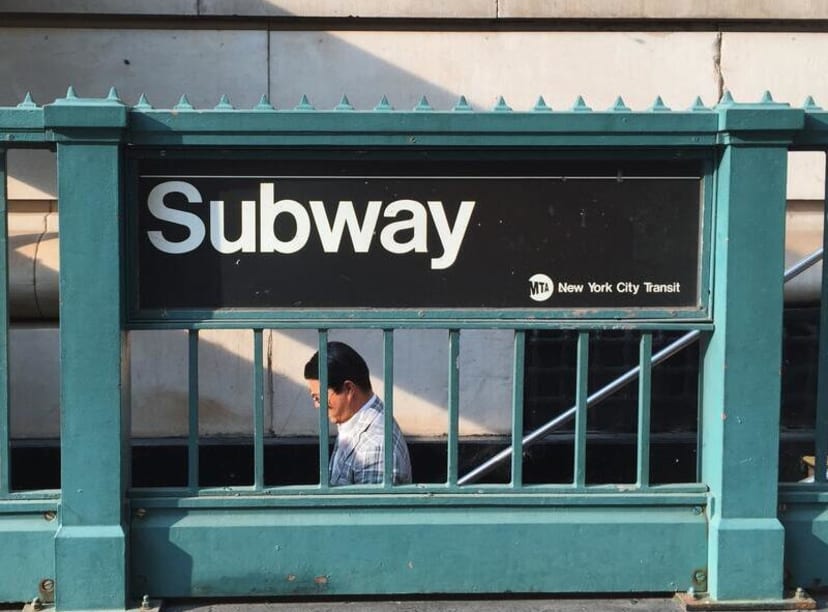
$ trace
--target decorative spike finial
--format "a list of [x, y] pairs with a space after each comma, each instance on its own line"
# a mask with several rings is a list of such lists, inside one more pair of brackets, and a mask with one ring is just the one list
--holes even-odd
[[472, 107], [468, 102], [465, 96], [461, 95], [454, 107], [452, 109], [453, 111], [462, 112], [469, 112], [474, 111]]
[[117, 90], [114, 86], [112, 86], [109, 91], [106, 99], [112, 101], [122, 102], [122, 101]]
[[696, 112], [701, 111], [710, 110], [704, 104], [700, 96], [697, 96], [694, 101], [689, 110]]
[[271, 104], [267, 95], [263, 94], [260, 99], [258, 103], [253, 110], [264, 111], [275, 110], [272, 104]]
[[141, 93], [138, 101], [134, 108], [144, 110], [152, 109], [152, 107], [144, 93]]
[[17, 105], [17, 108], [36, 108], [37, 106], [32, 97], [30, 92], [27, 91], [22, 102]]
[[194, 110], [194, 108], [191, 103], [190, 103], [186, 94], [182, 94], [181, 98], [180, 98], [178, 103], [172, 108], [175, 110]]
[[230, 102], [229, 97], [224, 93], [220, 98], [219, 102], [214, 108], [214, 110], [223, 110], [221, 111], [229, 110], [233, 110], [234, 108]]
[[622, 97], [618, 96], [613, 106], [608, 110], [616, 112], [627, 112], [631, 110], [624, 102]]
[[806, 98], [803, 104], [803, 110], [823, 110], [814, 100], [813, 96], [809, 95]]
[[498, 100], [496, 104], [493, 109], [493, 111], [498, 112], [509, 112], [513, 110], [506, 102], [504, 96], [499, 96]]
[[774, 103], [771, 93], [769, 90], [765, 90], [762, 97], [760, 101], [761, 104], [770, 104]]
[[730, 105], [734, 104], [735, 102], [729, 90], [725, 90], [723, 95], [718, 104], [719, 106]]
[[425, 95], [423, 95], [418, 103], [413, 110], [416, 111], [423, 111], [427, 112], [429, 111], [433, 111], [433, 109], [429, 103]]
[[343, 94], [342, 98], [338, 104], [334, 109], [336, 111], [353, 111], [354, 109], [349, 100], [347, 96]]
[[76, 99], [77, 95], [72, 85], [69, 85], [65, 98], [68, 99]]
[[380, 101], [374, 108], [375, 111], [393, 111], [394, 109], [388, 99], [386, 95], [383, 95]]
[[539, 112], [548, 112], [552, 110], [547, 104], [543, 96], [539, 96], [532, 111]]
[[298, 105], [295, 108], [295, 110], [302, 111], [312, 111], [316, 109], [310, 102], [307, 95], [303, 94]]
[[663, 112], [670, 111], [670, 109], [664, 102], [661, 96], [658, 95], [650, 109], [651, 111], [658, 112]]
[[587, 112], [592, 111], [592, 108], [587, 105], [584, 99], [581, 95], [578, 95], [575, 102], [570, 110], [577, 112]]

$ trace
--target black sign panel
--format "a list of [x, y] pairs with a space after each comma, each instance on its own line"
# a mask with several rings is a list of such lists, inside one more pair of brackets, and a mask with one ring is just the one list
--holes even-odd
[[137, 260], [138, 309], [295, 308], [598, 308], [699, 308], [702, 181], [698, 171], [655, 164], [630, 170], [607, 164], [581, 164], [575, 169], [561, 164], [508, 162], [483, 164], [452, 161], [415, 165], [312, 161], [186, 162], [143, 160], [138, 169], [137, 216], [132, 224]]

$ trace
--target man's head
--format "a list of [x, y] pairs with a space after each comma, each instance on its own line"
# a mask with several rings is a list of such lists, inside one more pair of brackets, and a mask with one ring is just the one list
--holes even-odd
[[[328, 412], [330, 420], [338, 424], [348, 421], [370, 397], [372, 392], [368, 367], [363, 358], [349, 345], [339, 342], [329, 342], [327, 346], [327, 385]], [[305, 365], [304, 376], [307, 381], [309, 391], [316, 407], [320, 406], [319, 359], [319, 354], [317, 351]]]

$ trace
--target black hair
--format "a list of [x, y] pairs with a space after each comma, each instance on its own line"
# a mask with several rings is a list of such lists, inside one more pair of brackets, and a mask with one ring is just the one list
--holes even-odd
[[[353, 348], [343, 342], [328, 342], [327, 347], [328, 378], [327, 382], [328, 387], [337, 393], [341, 392], [345, 381], [350, 380], [359, 388], [364, 391], [371, 391], [370, 375], [366, 362]], [[318, 350], [306, 364], [304, 370], [304, 378], [308, 380], [319, 380], [319, 355]]]

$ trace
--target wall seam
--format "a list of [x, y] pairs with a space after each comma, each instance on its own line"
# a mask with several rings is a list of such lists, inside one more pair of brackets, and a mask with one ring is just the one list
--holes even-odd
[[39, 250], [42, 242], [48, 231], [49, 219], [53, 211], [53, 205], [50, 203], [50, 209], [43, 218], [43, 227], [41, 232], [38, 236], [35, 245], [32, 263], [32, 273], [33, 295], [37, 316], [40, 320], [44, 318], [43, 310], [40, 303], [39, 296], [38, 276], [37, 274], [38, 268]]
[[725, 92], [726, 88], [722, 67], [722, 45], [723, 33], [720, 29], [716, 34], [714, 45], [714, 52], [713, 57], [716, 80], [717, 98], [714, 103], [716, 103], [721, 100]]
[[272, 104], [273, 94], [271, 90], [271, 41], [272, 31], [269, 22], [265, 24], [266, 46], [266, 90], [268, 99]]
[[276, 435], [275, 426], [275, 390], [273, 369], [274, 365], [273, 356], [273, 330], [268, 330], [266, 350], [266, 379], [267, 383], [266, 390], [266, 405], [268, 406], [269, 418], [269, 423], [268, 432], [271, 436]]

